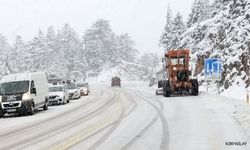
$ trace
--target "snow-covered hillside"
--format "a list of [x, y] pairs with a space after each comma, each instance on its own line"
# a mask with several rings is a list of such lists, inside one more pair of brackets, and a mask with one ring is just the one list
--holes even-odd
[[106, 65], [101, 68], [103, 68], [99, 75], [97, 76], [97, 80], [93, 82], [106, 83], [110, 83], [111, 79], [116, 76], [121, 78], [123, 82], [124, 81], [148, 81], [154, 76], [156, 72], [159, 68], [149, 67], [139, 63], [135, 63], [124, 61], [120, 61], [122, 62], [118, 63], [115, 65], [106, 64]]
[[[196, 60], [194, 65], [196, 66], [195, 73], [198, 77], [201, 82], [205, 81], [204, 80], [204, 72], [203, 68], [204, 64], [204, 59], [210, 57], [221, 58], [223, 63], [223, 71], [222, 80], [220, 84], [221, 91], [225, 91], [223, 95], [230, 93], [236, 89], [245, 89], [250, 85], [249, 76], [250, 33], [250, 2], [247, 0], [236, 0], [232, 1], [223, 1], [223, 3], [214, 10], [213, 17], [202, 22], [198, 23], [187, 29], [187, 30], [182, 36], [180, 43], [180, 47], [185, 47], [191, 49], [192, 53], [192, 58]], [[214, 89], [215, 83], [210, 85], [210, 89]], [[211, 90], [212, 92], [216, 92], [216, 90]], [[241, 91], [244, 92], [247, 90]]]

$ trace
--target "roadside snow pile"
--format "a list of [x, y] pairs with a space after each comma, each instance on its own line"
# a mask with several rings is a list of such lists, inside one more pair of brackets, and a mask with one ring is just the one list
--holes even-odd
[[246, 85], [246, 84], [240, 77], [236, 77], [236, 78], [230, 87], [220, 94], [226, 96], [226, 97], [230, 96], [232, 98], [244, 100], [246, 100], [247, 91], [245, 87]]
[[[196, 60], [196, 66], [195, 73], [198, 77], [199, 81], [204, 84], [204, 59], [213, 57], [214, 58], [221, 58], [223, 63], [223, 71], [221, 85], [220, 89], [223, 91], [222, 95], [233, 96], [239, 98], [243, 95], [246, 90], [245, 89], [250, 85], [249, 74], [249, 65], [250, 41], [250, 2], [246, 0], [242, 0], [240, 1], [228, 1], [223, 5], [215, 10], [216, 14], [211, 18], [207, 20], [195, 25], [187, 30], [188, 31], [183, 34], [181, 42], [180, 47], [187, 47], [192, 50], [192, 58]], [[242, 95], [236, 95], [241, 93]]]
[[241, 103], [239, 103], [235, 104], [235, 109], [234, 116], [240, 123], [244, 128], [248, 137], [249, 142], [250, 140], [250, 104], [245, 103], [243, 100]]

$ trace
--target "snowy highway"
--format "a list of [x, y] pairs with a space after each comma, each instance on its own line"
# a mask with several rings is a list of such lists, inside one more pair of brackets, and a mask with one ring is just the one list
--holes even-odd
[[208, 94], [201, 92], [199, 96], [175, 97], [166, 98], [162, 96], [155, 96], [154, 89], [138, 84], [127, 84], [121, 88], [111, 88], [105, 85], [92, 87], [90, 95], [74, 101], [66, 105], [49, 107], [49, 111], [39, 111], [32, 116], [16, 117], [6, 117], [0, 119], [0, 149], [69, 149], [76, 150], [81, 149], [92, 150], [96, 149], [105, 150], [182, 150], [234, 150], [236, 149], [249, 150], [249, 143], [244, 130], [236, 119], [231, 114], [235, 109], [233, 104], [224, 103], [226, 98]]

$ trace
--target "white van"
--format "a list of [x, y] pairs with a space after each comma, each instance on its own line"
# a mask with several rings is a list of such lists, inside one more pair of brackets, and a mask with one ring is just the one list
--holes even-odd
[[46, 73], [42, 72], [32, 72], [34, 73], [29, 73], [13, 74], [5, 76], [1, 79], [0, 94], [0, 117], [1, 117], [6, 113], [17, 113], [21, 115], [33, 115], [35, 110], [39, 108], [43, 108], [45, 110], [49, 109], [48, 108], [49, 96], [48, 89], [48, 82], [47, 78]]

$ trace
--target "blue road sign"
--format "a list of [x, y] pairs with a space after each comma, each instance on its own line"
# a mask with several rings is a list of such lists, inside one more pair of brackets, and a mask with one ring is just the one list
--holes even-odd
[[221, 80], [222, 68], [221, 60], [217, 58], [208, 58], [210, 59], [205, 59], [205, 78], [208, 82], [209, 81]]

